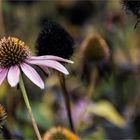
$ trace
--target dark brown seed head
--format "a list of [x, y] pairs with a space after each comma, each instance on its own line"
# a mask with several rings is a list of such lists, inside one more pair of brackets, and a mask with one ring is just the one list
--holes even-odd
[[72, 37], [62, 26], [57, 23], [53, 21], [48, 20], [45, 24], [38, 36], [36, 42], [37, 55], [54, 55], [68, 59], [72, 56], [74, 49], [74, 41]]

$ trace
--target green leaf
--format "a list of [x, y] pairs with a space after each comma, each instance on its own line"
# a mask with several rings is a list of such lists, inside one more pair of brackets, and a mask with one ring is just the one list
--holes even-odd
[[94, 114], [104, 118], [115, 125], [121, 128], [125, 126], [125, 121], [122, 116], [121, 116], [110, 102], [103, 100], [101, 101], [100, 101], [96, 103], [91, 105], [88, 109], [88, 111], [94, 113]]

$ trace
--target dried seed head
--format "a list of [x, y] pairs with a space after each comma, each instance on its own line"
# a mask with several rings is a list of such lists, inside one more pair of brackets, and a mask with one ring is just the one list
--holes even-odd
[[36, 41], [36, 47], [38, 56], [39, 55], [55, 55], [61, 57], [66, 58], [68, 59], [73, 53], [74, 47], [73, 49], [74, 41], [70, 34], [63, 28], [58, 24], [54, 22], [48, 20], [42, 29]]
[[47, 132], [45, 134], [43, 138], [43, 140], [81, 140], [77, 137], [79, 136], [77, 136], [65, 128], [61, 127], [55, 127], [51, 129]]
[[85, 38], [86, 39], [82, 42], [81, 47], [81, 52], [82, 54], [80, 55], [84, 57], [84, 60], [91, 61], [98, 61], [107, 60], [109, 56], [109, 48], [106, 42], [99, 34], [95, 33], [91, 34]]
[[29, 49], [28, 48], [23, 41], [22, 41], [17, 38], [12, 37], [8, 37], [7, 40], [5, 37], [1, 39], [0, 42], [0, 67], [7, 68], [12, 67], [10, 66], [18, 65], [24, 62], [28, 57], [30, 53]]

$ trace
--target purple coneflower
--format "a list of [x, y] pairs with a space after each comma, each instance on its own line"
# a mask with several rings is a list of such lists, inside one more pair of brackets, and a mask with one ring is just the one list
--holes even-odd
[[43, 69], [43, 70], [47, 70], [47, 68], [51, 68], [61, 72], [67, 75], [68, 74], [69, 74], [66, 68], [61, 64], [58, 61], [73, 63], [72, 61], [55, 56], [51, 55], [37, 56], [33, 56], [30, 51], [27, 45], [22, 41], [17, 38], [11, 37], [5, 38], [5, 37], [0, 40], [0, 86], [6, 77], [10, 85], [13, 87], [17, 85], [19, 81], [21, 71], [35, 84], [42, 89], [44, 88], [44, 82], [36, 71], [31, 65], [37, 65]]

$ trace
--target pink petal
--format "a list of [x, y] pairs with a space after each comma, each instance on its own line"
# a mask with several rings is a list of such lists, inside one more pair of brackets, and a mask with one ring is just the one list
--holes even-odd
[[18, 66], [14, 66], [9, 69], [7, 78], [9, 83], [11, 86], [12, 87], [16, 86], [18, 83], [19, 82], [20, 70]]
[[73, 61], [62, 58], [57, 56], [50, 55], [47, 55], [43, 56], [32, 56], [31, 59], [36, 60], [52, 60], [65, 62], [69, 63], [73, 63]]
[[4, 69], [2, 70], [1, 68], [0, 75], [0, 85], [1, 85], [5, 78], [7, 74], [8, 70], [9, 69]]
[[28, 65], [29, 64], [23, 63], [25, 64], [21, 64], [21, 68], [22, 70], [29, 79], [35, 84], [42, 89], [44, 89], [44, 83], [39, 75], [36, 71], [35, 69]]
[[67, 75], [70, 73], [67, 71], [67, 70], [63, 65], [56, 61], [50, 60], [30, 60], [29, 62], [30, 64], [34, 64], [48, 67], [52, 68], [61, 72]]

